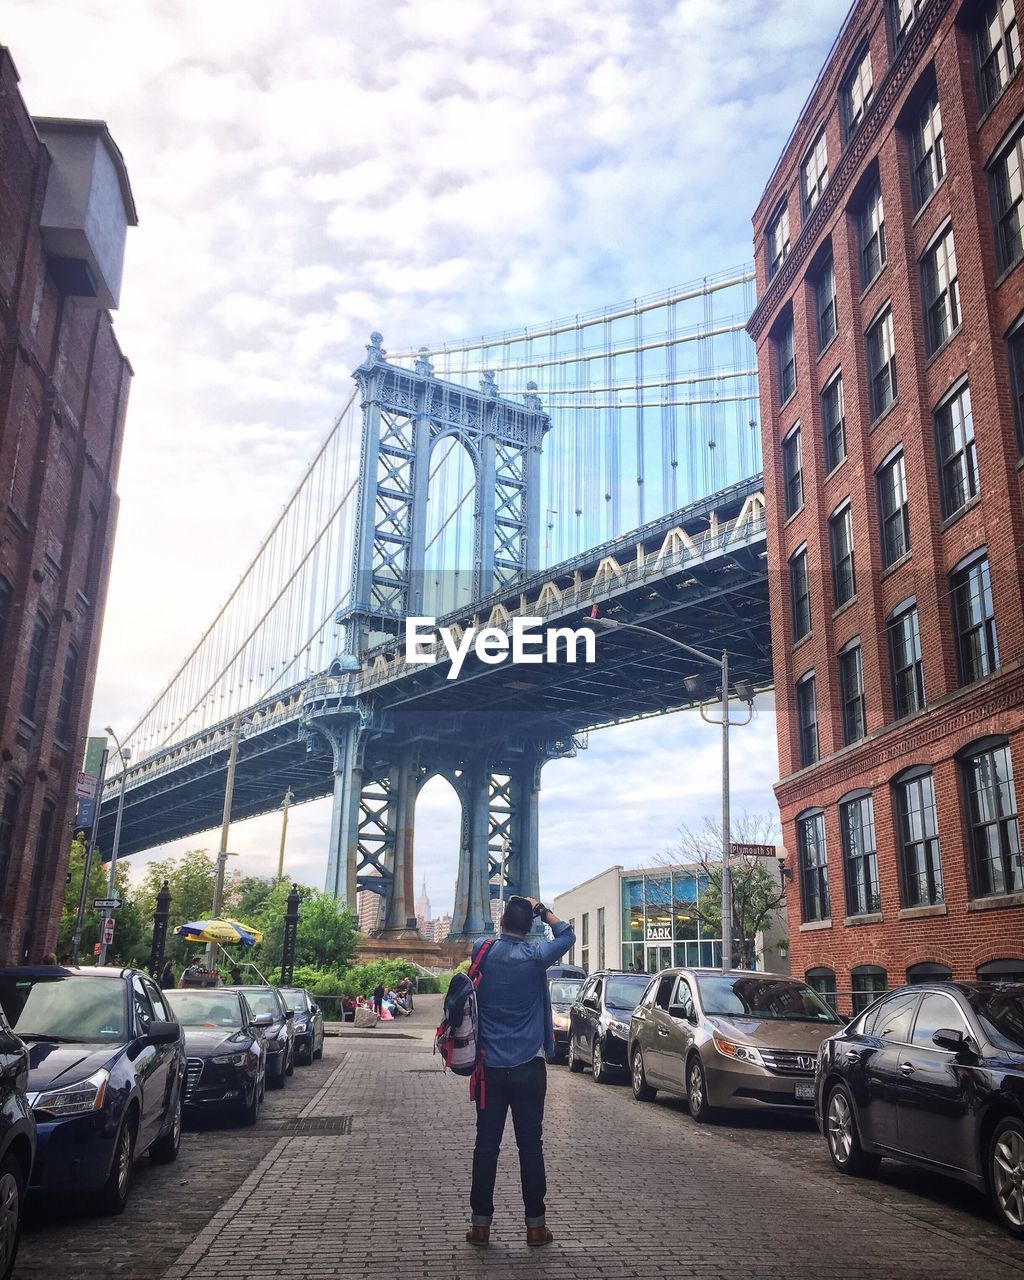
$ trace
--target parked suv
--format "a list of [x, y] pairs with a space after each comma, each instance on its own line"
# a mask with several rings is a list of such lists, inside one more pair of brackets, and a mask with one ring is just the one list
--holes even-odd
[[585, 975], [578, 977], [551, 977], [549, 969], [548, 988], [552, 1011], [554, 1046], [554, 1061], [560, 1061], [566, 1057], [571, 1007], [580, 993], [585, 981]]
[[651, 980], [649, 976], [603, 969], [590, 977], [580, 992], [570, 1011], [567, 1050], [569, 1071], [581, 1072], [586, 1064], [591, 1065], [595, 1082], [606, 1083], [614, 1071], [627, 1069], [629, 1060], [627, 1054], [630, 1016]]
[[699, 1122], [709, 1119], [716, 1108], [760, 1109], [811, 1114], [814, 1104], [814, 1074], [820, 1042], [843, 1025], [842, 1019], [803, 981], [760, 972], [671, 969], [658, 974], [632, 1017], [629, 1036], [629, 1058], [634, 1095], [641, 1101], [651, 1100], [659, 1090], [687, 1098], [692, 1117]]

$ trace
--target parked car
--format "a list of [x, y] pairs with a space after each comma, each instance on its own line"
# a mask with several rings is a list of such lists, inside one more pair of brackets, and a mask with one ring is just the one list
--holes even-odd
[[323, 1056], [324, 1038], [324, 1021], [320, 1007], [305, 989], [281, 988], [281, 994], [287, 1008], [292, 1011], [295, 1051], [299, 1062], [306, 1065]]
[[884, 1155], [947, 1174], [990, 1194], [1000, 1221], [1011, 1233], [1024, 1238], [1024, 984], [939, 982], [904, 988], [880, 998], [843, 1030], [822, 1043], [818, 1064], [816, 1114], [836, 1169], [851, 1175], [874, 1173]]
[[186, 1110], [203, 1111], [229, 1109], [240, 1112], [249, 1123], [256, 1123], [265, 1091], [267, 1052], [263, 1029], [272, 1025], [270, 1014], [255, 1015], [244, 997], [236, 988], [167, 990], [165, 996], [184, 1031], [187, 1062], [184, 1100]]
[[837, 1014], [803, 981], [760, 972], [674, 969], [657, 974], [632, 1017], [629, 1038], [629, 1057], [634, 1096], [641, 1101], [651, 1100], [659, 1090], [687, 1098], [691, 1116], [700, 1123], [709, 1119], [716, 1109], [759, 1109], [811, 1115], [814, 1103], [814, 1076], [819, 1044], [843, 1023]]
[[570, 1010], [567, 1049], [569, 1071], [580, 1072], [589, 1063], [595, 1081], [606, 1084], [614, 1071], [627, 1069], [629, 1060], [627, 1054], [630, 1016], [651, 980], [648, 976], [604, 969], [590, 977], [582, 988]]
[[571, 1007], [579, 994], [585, 980], [585, 975], [569, 977], [551, 977], [549, 969], [548, 987], [552, 1010], [555, 1051], [554, 1060], [559, 1061], [566, 1057]]
[[0, 1016], [0, 1280], [8, 1280], [13, 1270], [17, 1254], [26, 1193], [29, 1184], [37, 1142], [36, 1123], [26, 1095], [29, 1075], [29, 1055], [27, 1047], [14, 1034], [5, 1020]]
[[126, 1206], [134, 1157], [147, 1151], [154, 1162], [174, 1161], [180, 1145], [185, 1068], [184, 1037], [160, 990], [148, 975], [131, 968], [65, 968], [50, 966], [0, 969], [0, 1007], [15, 1033], [29, 1046], [28, 1101], [37, 1122], [37, 1153], [29, 1189], [50, 1194], [91, 1193], [99, 1210], [116, 1215]]
[[546, 971], [546, 976], [549, 982], [558, 978], [571, 978], [585, 980], [588, 976], [587, 971], [583, 967], [572, 964], [559, 963], [548, 967]]
[[278, 988], [270, 986], [254, 986], [233, 988], [242, 993], [256, 1017], [261, 1018], [269, 1015], [271, 1022], [262, 1027], [267, 1052], [266, 1069], [266, 1078], [272, 1088], [283, 1088], [286, 1078], [294, 1073], [295, 1053], [293, 1014], [286, 1004]]

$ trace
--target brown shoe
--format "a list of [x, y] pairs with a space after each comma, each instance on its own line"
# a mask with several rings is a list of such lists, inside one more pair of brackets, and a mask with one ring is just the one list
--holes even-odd
[[489, 1245], [489, 1227], [483, 1227], [475, 1226], [466, 1232], [466, 1241], [475, 1246], [482, 1247]]
[[545, 1226], [527, 1228], [527, 1245], [531, 1247], [539, 1247], [551, 1243], [553, 1239], [553, 1235], [550, 1229]]

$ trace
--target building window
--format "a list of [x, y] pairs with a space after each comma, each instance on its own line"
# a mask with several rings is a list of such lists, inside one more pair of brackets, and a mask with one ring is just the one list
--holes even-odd
[[827, 1003], [836, 1011], [838, 1006], [835, 971], [825, 967], [819, 967], [806, 971], [805, 976], [805, 982]]
[[928, 0], [890, 0], [890, 13], [891, 17], [894, 49], [898, 47], [903, 43]]
[[1024, 256], [1024, 220], [1021, 213], [1021, 204], [1024, 197], [1024, 176], [1021, 169], [1024, 164], [1024, 127], [1021, 127], [992, 163], [990, 170], [990, 186], [996, 223], [996, 236], [1000, 267], [1006, 271]]
[[964, 685], [988, 675], [998, 667], [999, 661], [988, 560], [986, 555], [982, 554], [950, 575], [951, 595], [958, 650], [960, 683]]
[[821, 810], [797, 819], [798, 848], [803, 917], [805, 921], [818, 921], [830, 919], [831, 914], [829, 896], [824, 823], [824, 816]]
[[925, 704], [925, 696], [917, 604], [911, 603], [891, 615], [887, 627], [893, 686], [894, 715], [898, 719], [921, 710]]
[[10, 778], [4, 789], [3, 800], [0, 810], [0, 893], [5, 889], [14, 843], [14, 835], [18, 814], [21, 791], [19, 784]]
[[896, 372], [894, 335], [891, 309], [887, 306], [884, 311], [871, 326], [866, 334], [872, 420], [877, 420], [891, 405], [896, 399], [898, 394]]
[[843, 82], [841, 91], [845, 136], [848, 139], [854, 134], [862, 121], [873, 93], [873, 76], [869, 49], [865, 46], [861, 51], [855, 64]]
[[819, 351], [824, 350], [834, 338], [837, 332], [836, 288], [833, 258], [830, 256], [820, 272], [815, 285], [815, 294]]
[[75, 689], [78, 660], [78, 653], [74, 646], [69, 646], [65, 661], [54, 735], [57, 743], [68, 744], [68, 732], [71, 726], [71, 714]]
[[834, 607], [838, 609], [856, 594], [851, 506], [847, 503], [831, 516], [828, 523], [833, 590]]
[[584, 912], [581, 917], [581, 963], [583, 968], [589, 972], [589, 913]]
[[884, 267], [886, 260], [886, 245], [883, 201], [880, 183], [876, 182], [867, 197], [859, 217], [859, 235], [862, 287], [866, 289]]
[[881, 534], [881, 548], [883, 568], [889, 568], [910, 551], [911, 545], [904, 458], [903, 451], [899, 449], [885, 461], [879, 469], [876, 476]]
[[803, 211], [805, 220], [815, 208], [829, 181], [826, 136], [824, 128], [816, 139], [802, 165], [801, 172]]
[[[933, 962], [921, 962], [907, 967], [906, 973], [907, 984], [916, 985], [926, 983], [951, 981], [953, 976], [950, 967], [944, 964]], [[931, 996], [932, 1000], [939, 1000], [946, 1011], [951, 1014], [953, 1011], [943, 997]], [[920, 1032], [921, 1022], [919, 1018], [915, 1026]], [[937, 1025], [932, 1023], [932, 1028]]]
[[852, 1005], [852, 1013], [856, 1015], [868, 1008], [878, 996], [888, 991], [886, 970], [876, 966], [859, 966], [851, 971]]
[[974, 891], [980, 897], [1016, 892], [1024, 890], [1024, 860], [1022, 856], [1012, 767], [1008, 744], [1004, 740], [974, 751], [961, 759], [961, 770], [965, 791]]
[[943, 902], [943, 889], [938, 828], [932, 774], [926, 770], [903, 777], [894, 784], [896, 816], [898, 829], [903, 896], [906, 907], [933, 905]]
[[598, 948], [598, 963], [599, 969], [605, 969], [605, 908], [601, 907], [597, 912]]
[[979, 478], [969, 386], [965, 381], [939, 408], [934, 415], [941, 490], [942, 513], [947, 519], [962, 508], [979, 493]]
[[801, 767], [806, 767], [815, 763], [818, 759], [818, 740], [816, 706], [815, 677], [813, 671], [804, 675], [796, 684], [796, 689]]
[[801, 430], [799, 422], [792, 428], [783, 441], [782, 447], [785, 494], [785, 506], [787, 519], [803, 506], [803, 484]]
[[10, 583], [0, 575], [0, 649], [3, 645], [11, 607], [12, 591]]
[[1024, 983], [1024, 957], [1015, 959], [1001, 959], [987, 962], [979, 966], [976, 971], [977, 978], [981, 981], [1012, 983]]
[[49, 880], [49, 858], [55, 808], [53, 801], [48, 798], [43, 801], [41, 808], [35, 856], [33, 863], [28, 897], [25, 909], [22, 951], [23, 950], [22, 963], [28, 963], [38, 911], [38, 904], [43, 882]]
[[1018, 449], [1019, 453], [1024, 454], [1024, 315], [1016, 323], [1007, 338], [1007, 351]]
[[842, 375], [836, 375], [821, 393], [821, 406], [826, 472], [832, 471], [846, 457], [845, 423]]
[[930, 355], [939, 349], [961, 325], [961, 312], [958, 279], [952, 228], [948, 227], [922, 259], [921, 268], [922, 297], [924, 308], [926, 354]]
[[872, 798], [869, 793], [840, 803], [839, 810], [841, 838], [845, 873], [846, 905], [848, 915], [862, 915], [881, 911]]
[[848, 745], [861, 739], [866, 731], [861, 644], [857, 641], [848, 644], [839, 652], [838, 663], [844, 739], [844, 743]]
[[807, 560], [807, 550], [805, 546], [793, 554], [789, 559], [791, 604], [794, 643], [806, 636], [811, 631], [811, 609]]
[[784, 202], [782, 206], [769, 224], [766, 233], [766, 245], [767, 279], [770, 281], [780, 269], [790, 252], [790, 239], [788, 209], [788, 204]]
[[975, 48], [980, 105], [983, 112], [991, 107], [1015, 73], [1020, 63], [1020, 46], [1015, 14], [1014, 0], [989, 0], [984, 5], [975, 32]]
[[794, 329], [791, 315], [778, 332], [775, 341], [778, 366], [780, 404], [785, 403], [795, 391], [797, 382], [795, 356]]
[[49, 626], [43, 615], [37, 613], [34, 623], [25, 682], [21, 702], [21, 716], [30, 721], [34, 721], [48, 638]]
[[944, 144], [942, 130], [941, 112], [937, 91], [934, 86], [922, 102], [913, 121], [910, 134], [913, 196], [915, 209], [920, 209], [930, 197], [944, 179], [945, 173]]

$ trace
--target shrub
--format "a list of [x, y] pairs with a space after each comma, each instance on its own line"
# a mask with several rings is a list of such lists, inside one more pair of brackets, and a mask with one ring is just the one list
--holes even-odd
[[312, 994], [319, 997], [339, 997], [350, 993], [346, 988], [346, 983], [343, 977], [329, 971], [322, 972], [314, 984], [308, 987]]
[[439, 976], [420, 974], [416, 979], [416, 985], [415, 989], [418, 993], [427, 994], [436, 994], [440, 992]]
[[362, 995], [369, 996], [378, 983], [382, 983], [386, 989], [393, 987], [405, 977], [417, 978], [418, 974], [416, 967], [406, 962], [391, 960], [381, 960], [344, 970], [340, 976], [344, 994], [351, 996]]

